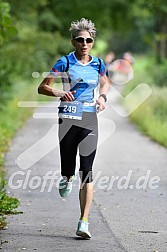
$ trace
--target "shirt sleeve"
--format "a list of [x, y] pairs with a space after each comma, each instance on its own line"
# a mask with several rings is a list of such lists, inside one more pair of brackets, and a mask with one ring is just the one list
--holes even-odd
[[56, 77], [60, 76], [62, 77], [64, 72], [65, 72], [66, 67], [67, 65], [67, 61], [65, 57], [66, 56], [64, 56], [60, 58], [54, 65], [50, 71], [50, 72], [56, 76]]
[[101, 59], [100, 58], [101, 64], [101, 65], [99, 73], [101, 77], [105, 75], [106, 73], [106, 68], [103, 60]]

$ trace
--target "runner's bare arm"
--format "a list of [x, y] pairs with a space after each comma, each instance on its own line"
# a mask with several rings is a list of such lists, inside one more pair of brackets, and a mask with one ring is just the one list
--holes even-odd
[[96, 102], [99, 106], [98, 108], [98, 112], [103, 111], [105, 108], [105, 100], [103, 96], [100, 95], [107, 95], [110, 85], [108, 82], [106, 75], [105, 75], [101, 77], [100, 78], [100, 83], [99, 96]]
[[49, 96], [53, 96], [62, 98], [62, 100], [66, 101], [70, 101], [74, 100], [74, 98], [72, 92], [67, 92], [62, 90], [56, 89], [54, 89], [51, 85], [56, 78], [57, 77], [52, 74], [50, 74], [45, 78], [44, 78], [42, 82], [40, 84], [38, 88], [38, 93], [41, 94]]
[[99, 92], [100, 95], [103, 94], [107, 95], [110, 85], [109, 83], [106, 75], [103, 76], [99, 78], [100, 83], [100, 87]]

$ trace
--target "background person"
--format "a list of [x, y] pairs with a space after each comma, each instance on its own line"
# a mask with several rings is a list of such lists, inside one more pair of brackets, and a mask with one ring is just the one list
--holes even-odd
[[134, 56], [133, 58], [132, 53], [128, 52], [125, 52], [123, 55], [123, 59], [127, 61], [129, 64], [133, 65], [134, 63]]

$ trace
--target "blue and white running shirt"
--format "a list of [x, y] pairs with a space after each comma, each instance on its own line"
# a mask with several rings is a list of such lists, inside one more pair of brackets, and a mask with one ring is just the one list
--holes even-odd
[[[74, 52], [72, 52], [66, 57], [68, 57], [69, 63], [69, 67], [67, 72], [66, 73], [67, 65], [67, 60], [65, 56], [61, 57], [56, 63], [50, 71], [53, 74], [58, 77], [59, 76], [64, 78], [63, 85], [63, 90], [66, 91], [71, 91], [75, 90], [77, 92], [73, 94], [75, 100], [80, 101], [84, 103], [95, 103], [95, 99], [96, 99], [95, 95], [99, 80], [99, 75], [103, 77], [106, 73], [105, 67], [104, 63], [102, 59], [100, 59], [101, 63], [101, 65], [98, 58], [96, 57], [91, 56], [92, 59], [87, 64], [83, 64], [77, 60], [76, 56], [75, 56]], [[86, 105], [83, 107], [83, 111], [88, 112], [95, 112], [97, 107], [93, 106], [86, 106]]]

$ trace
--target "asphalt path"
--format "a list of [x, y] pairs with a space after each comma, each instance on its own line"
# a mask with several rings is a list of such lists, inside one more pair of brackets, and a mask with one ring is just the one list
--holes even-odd
[[[9, 151], [6, 156], [5, 168], [8, 173], [8, 194], [19, 198], [21, 202], [19, 209], [23, 214], [7, 216], [8, 225], [6, 229], [1, 232], [1, 249], [5, 252], [20, 251], [24, 250], [30, 252], [35, 251], [46, 252], [63, 251], [88, 251], [93, 252], [97, 251], [116, 252], [167, 252], [167, 154], [167, 150], [139, 132], [135, 126], [129, 122], [128, 117], [119, 115], [114, 108], [124, 110], [114, 93], [111, 91], [107, 109], [99, 115], [99, 144], [94, 166], [95, 192], [89, 220], [92, 240], [82, 240], [75, 235], [79, 214], [79, 202], [78, 198], [79, 180], [77, 174], [73, 184], [73, 190], [67, 199], [63, 199], [59, 196], [58, 189], [60, 162], [57, 134], [57, 119], [50, 116], [57, 110], [53, 106], [53, 102], [49, 103], [49, 107], [36, 109], [34, 117], [30, 118], [13, 140]], [[42, 115], [49, 118], [42, 119]], [[111, 101], [113, 107], [109, 107]]]

